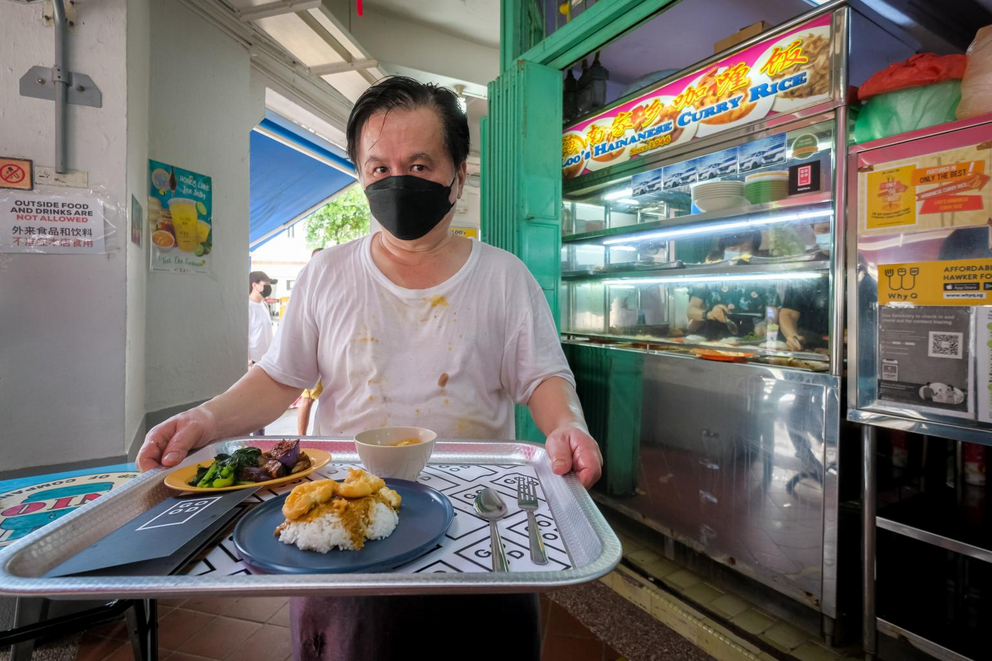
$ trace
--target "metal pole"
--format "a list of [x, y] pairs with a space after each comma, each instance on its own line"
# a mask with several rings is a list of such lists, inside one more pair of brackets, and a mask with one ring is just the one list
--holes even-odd
[[875, 577], [876, 539], [876, 498], [877, 494], [876, 473], [876, 428], [870, 425], [862, 425], [863, 451], [863, 473], [862, 486], [863, 520], [863, 645], [866, 660], [874, 659], [877, 649], [877, 635]]
[[53, 0], [55, 23], [55, 63], [52, 69], [55, 92], [55, 117], [56, 121], [55, 136], [56, 164], [55, 168], [57, 173], [65, 173], [67, 169], [66, 162], [66, 114], [69, 74], [65, 59], [65, 46], [67, 23], [63, 0]]

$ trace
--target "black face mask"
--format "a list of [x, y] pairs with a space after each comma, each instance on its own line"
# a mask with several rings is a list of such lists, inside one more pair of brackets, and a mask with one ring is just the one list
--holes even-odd
[[365, 190], [372, 215], [390, 234], [401, 240], [415, 240], [423, 237], [437, 226], [454, 205], [449, 199], [454, 181], [448, 186], [410, 175], [400, 175], [386, 178], [369, 185]]
[[272, 289], [271, 285], [265, 285], [261, 293], [261, 294], [264, 298], [268, 298], [270, 295], [272, 291]]

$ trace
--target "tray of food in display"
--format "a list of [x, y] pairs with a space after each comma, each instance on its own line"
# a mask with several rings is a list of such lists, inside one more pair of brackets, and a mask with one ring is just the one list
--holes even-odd
[[760, 356], [748, 361], [751, 362], [773, 366], [784, 367], [814, 372], [825, 372], [829, 371], [829, 362], [821, 355], [819, 360], [806, 359], [802, 359], [790, 356]]
[[[380, 429], [362, 433], [357, 439], [260, 437], [228, 440], [199, 450], [177, 467], [150, 471], [0, 550], [0, 594], [60, 598], [160, 598], [209, 593], [213, 596], [493, 593], [543, 591], [591, 581], [610, 572], [621, 559], [620, 543], [575, 475], [555, 476], [543, 445], [516, 441], [435, 440], [432, 431], [392, 427], [407, 438], [396, 440]], [[128, 563], [170, 553], [173, 559], [190, 554], [169, 573], [144, 572], [149, 562]], [[491, 538], [490, 520], [500, 534], [507, 567], [501, 568]], [[183, 539], [184, 530], [195, 524], [212, 533], [210, 539]], [[206, 521], [226, 506], [231, 512], [211, 529]]]

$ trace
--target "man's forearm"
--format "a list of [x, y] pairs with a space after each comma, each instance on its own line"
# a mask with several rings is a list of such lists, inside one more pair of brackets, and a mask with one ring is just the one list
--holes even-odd
[[213, 440], [245, 435], [264, 427], [277, 419], [302, 392], [302, 388], [297, 388], [279, 383], [267, 375], [262, 368], [256, 366], [252, 368], [226, 392], [200, 406], [214, 418], [216, 426], [216, 436]]
[[575, 427], [588, 434], [587, 426], [577, 394], [573, 386], [567, 381], [559, 377], [551, 377], [540, 384], [529, 399], [528, 406], [535, 423], [543, 434], [550, 435], [554, 430], [567, 426]]
[[781, 309], [779, 316], [779, 324], [783, 335], [787, 341], [798, 336], [798, 323], [799, 315], [797, 312], [787, 309]]

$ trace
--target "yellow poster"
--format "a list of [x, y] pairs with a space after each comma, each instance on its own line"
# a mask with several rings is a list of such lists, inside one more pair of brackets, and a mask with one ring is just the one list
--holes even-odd
[[912, 164], [902, 167], [870, 172], [867, 176], [867, 186], [865, 192], [867, 203], [866, 229], [871, 230], [916, 225], [916, 208], [914, 196], [914, 173], [916, 169]]
[[984, 143], [975, 145], [875, 164], [859, 172], [859, 223], [862, 234], [877, 234], [964, 227], [985, 224], [992, 212], [992, 186], [990, 182], [990, 144]]
[[908, 303], [921, 306], [980, 305], [992, 305], [992, 259], [973, 259], [969, 260], [940, 261], [879, 265], [878, 280], [879, 304], [884, 305], [891, 303]]
[[451, 226], [451, 230], [455, 235], [462, 236], [469, 238], [479, 238], [478, 229], [474, 228], [460, 227]]

